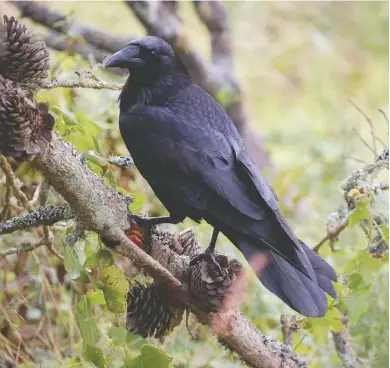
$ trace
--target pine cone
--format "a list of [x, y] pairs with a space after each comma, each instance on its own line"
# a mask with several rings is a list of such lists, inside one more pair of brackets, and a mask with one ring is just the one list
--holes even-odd
[[22, 90], [15, 88], [6, 88], [1, 91], [2, 79], [0, 79], [0, 154], [23, 159], [36, 155], [43, 155], [46, 151], [49, 142], [51, 138], [51, 131], [54, 125], [54, 118], [48, 113], [48, 105], [43, 103], [35, 104]]
[[4, 27], [0, 34], [0, 74], [7, 78], [27, 86], [33, 90], [42, 84], [43, 80], [48, 77], [49, 63], [49, 55], [44, 42], [31, 42], [32, 37], [31, 33], [27, 31], [26, 27], [18, 22], [14, 17], [8, 17], [4, 14]]
[[148, 285], [143, 286], [137, 282], [135, 286], [128, 291], [127, 298], [127, 306], [126, 329], [130, 331], [138, 334], [145, 338], [150, 336], [157, 338], [169, 334], [174, 328], [180, 324], [184, 311], [184, 309], [173, 306], [169, 297], [168, 291], [164, 286], [153, 283]]
[[190, 229], [186, 229], [180, 232], [178, 236], [178, 240], [181, 246], [182, 250], [181, 255], [185, 255], [191, 257], [192, 257], [200, 253], [200, 246], [199, 242], [195, 236], [195, 232], [191, 227]]
[[235, 281], [237, 276], [242, 270], [242, 265], [236, 260], [229, 260], [225, 255], [216, 255], [216, 260], [220, 266], [221, 272], [216, 265], [205, 258], [190, 268], [189, 279], [189, 288], [191, 293], [195, 298], [200, 309], [206, 312], [216, 312], [220, 310], [223, 304], [225, 295], [229, 294], [229, 290]]

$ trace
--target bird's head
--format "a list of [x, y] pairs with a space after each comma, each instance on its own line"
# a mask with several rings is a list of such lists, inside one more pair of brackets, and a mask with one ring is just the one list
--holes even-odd
[[160, 38], [153, 36], [147, 36], [131, 42], [125, 47], [117, 52], [109, 58], [105, 65], [107, 67], [114, 67], [125, 68], [129, 70], [131, 74], [146, 73], [150, 76], [155, 75], [165, 74], [175, 70], [179, 62], [173, 50], [169, 44]]

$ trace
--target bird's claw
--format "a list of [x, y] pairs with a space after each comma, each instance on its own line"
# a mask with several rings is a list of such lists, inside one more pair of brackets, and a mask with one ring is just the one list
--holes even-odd
[[197, 255], [191, 259], [189, 265], [190, 267], [195, 265], [204, 260], [209, 263], [211, 263], [218, 269], [219, 273], [222, 273], [222, 270], [220, 265], [216, 259], [214, 252], [214, 251], [207, 249], [206, 248], [205, 252]]
[[134, 221], [139, 225], [143, 227], [147, 227], [148, 223], [148, 218], [144, 216], [131, 213], [130, 215], [130, 219]]

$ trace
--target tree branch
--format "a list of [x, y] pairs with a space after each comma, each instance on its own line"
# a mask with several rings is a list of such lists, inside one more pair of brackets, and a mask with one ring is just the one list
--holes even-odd
[[362, 365], [355, 353], [352, 347], [352, 339], [349, 330], [349, 324], [348, 317], [345, 312], [342, 318], [343, 329], [339, 332], [332, 332], [336, 350], [340, 360], [342, 361], [343, 368], [358, 368], [362, 367]]
[[362, 167], [353, 171], [344, 181], [342, 187], [346, 204], [335, 211], [328, 216], [327, 225], [327, 234], [313, 249], [313, 251], [318, 252], [322, 245], [326, 243], [329, 240], [333, 251], [334, 249], [334, 242], [342, 231], [348, 227], [348, 217], [355, 208], [355, 202], [350, 198], [351, 194], [351, 190], [358, 189], [365, 195], [369, 193], [376, 194], [378, 190], [388, 190], [388, 184], [373, 184], [374, 180], [382, 169], [388, 168], [389, 162], [389, 151], [386, 147], [380, 155], [379, 155], [374, 163], [366, 164]]
[[[93, 60], [96, 62], [100, 63], [104, 61], [107, 55], [102, 51], [94, 46], [87, 43], [83, 43], [71, 39], [67, 36], [53, 30], [51, 31], [47, 31], [43, 33], [37, 33], [37, 38], [41, 39], [50, 48], [60, 51], [66, 51], [70, 54], [76, 53], [84, 58], [88, 60]], [[110, 70], [113, 71], [113, 69]]]
[[[151, 257], [133, 243], [125, 234], [124, 230], [128, 228], [127, 216], [128, 214], [126, 198], [107, 185], [102, 178], [98, 176], [85, 166], [80, 156], [70, 144], [53, 135], [53, 139], [45, 156], [34, 160], [34, 165], [42, 172], [53, 187], [68, 201], [77, 217], [85, 229], [97, 232], [110, 244], [119, 244], [111, 249], [131, 259], [159, 282], [164, 284], [173, 291], [174, 296], [185, 302], [191, 299], [183, 284], [185, 276], [185, 271], [188, 267], [189, 257], [180, 256], [165, 246], [161, 237], [157, 236], [152, 244]], [[205, 314], [193, 310], [202, 323], [208, 323], [223, 343], [228, 346], [252, 367], [281, 367], [296, 367], [301, 366], [294, 352], [289, 348], [262, 334], [251, 326], [247, 320], [237, 310], [226, 313]], [[213, 326], [218, 326], [222, 323], [229, 328], [220, 330]]]
[[21, 11], [21, 16], [30, 18], [35, 22], [45, 26], [55, 31], [74, 37], [80, 37], [99, 50], [103, 50], [109, 53], [113, 53], [125, 46], [134, 38], [120, 35], [110, 35], [97, 28], [87, 27], [60, 13], [46, 7], [36, 2], [28, 1], [9, 1]]
[[[374, 179], [378, 176], [379, 172], [385, 168], [389, 169], [389, 151], [387, 146], [379, 156], [374, 151], [376, 159], [374, 163], [366, 164], [361, 168], [353, 171], [345, 180], [342, 186], [344, 194], [345, 204], [329, 215], [327, 222], [327, 235], [312, 249], [317, 253], [321, 246], [329, 240], [332, 250], [334, 250], [334, 242], [342, 231], [348, 227], [348, 217], [355, 208], [359, 200], [370, 196], [375, 196], [379, 190], [387, 190], [389, 185], [379, 184], [374, 184]], [[359, 368], [363, 366], [355, 353], [352, 346], [352, 340], [349, 329], [348, 319], [348, 315], [346, 311], [341, 311], [343, 314], [342, 320], [343, 328], [340, 332], [332, 332], [335, 348], [344, 368]], [[383, 235], [377, 225], [376, 236], [371, 236], [371, 232], [366, 230], [366, 224], [367, 220], [361, 220], [360, 224], [369, 240], [369, 244], [368, 251], [377, 257], [388, 249], [383, 240]], [[371, 222], [376, 225], [375, 213]], [[372, 131], [374, 139], [376, 138]]]
[[44, 82], [42, 88], [46, 89], [63, 88], [83, 88], [98, 89], [121, 90], [123, 85], [103, 81], [89, 80], [81, 79], [76, 81], [60, 80], [49, 80]]
[[27, 210], [31, 212], [33, 211], [33, 207], [26, 196], [20, 189], [16, 183], [16, 178], [13, 172], [11, 167], [6, 158], [2, 155], [0, 155], [0, 166], [2, 169], [7, 179], [7, 182], [12, 189], [15, 196], [22, 206], [26, 208]]
[[18, 247], [6, 249], [7, 250], [1, 250], [0, 252], [0, 256], [2, 257], [7, 256], [13, 254], [19, 254], [37, 249], [37, 248], [47, 244], [47, 239], [43, 238], [45, 239], [43, 239], [37, 243], [29, 243], [31, 242], [24, 243]]
[[43, 225], [52, 225], [59, 221], [68, 220], [74, 218], [74, 214], [71, 208], [68, 204], [61, 204], [63, 205], [55, 206], [39, 207], [35, 212], [13, 218], [10, 220], [2, 224], [0, 222], [0, 235], [5, 234], [11, 233], [18, 230], [26, 230], [32, 227], [37, 227]]

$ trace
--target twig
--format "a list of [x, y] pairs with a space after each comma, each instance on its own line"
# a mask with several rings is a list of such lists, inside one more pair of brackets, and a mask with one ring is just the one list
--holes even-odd
[[10, 185], [16, 198], [17, 198], [21, 205], [26, 208], [29, 212], [33, 212], [34, 211], [33, 207], [26, 196], [20, 189], [16, 183], [16, 178], [14, 173], [11, 167], [6, 158], [2, 155], [0, 155], [0, 165], [3, 171], [6, 176], [8, 184]]
[[362, 160], [351, 156], [343, 155], [344, 158], [353, 160], [357, 162], [362, 164], [366, 164], [366, 162]]
[[[12, 195], [12, 190], [10, 185], [8, 185], [6, 187], [6, 191], [5, 202], [2, 210], [0, 213], [0, 222], [1, 222], [7, 219], [10, 209], [10, 203]], [[7, 184], [8, 184], [8, 178], [7, 180]]]
[[389, 119], [387, 115], [382, 109], [378, 109], [378, 110], [382, 115], [384, 117], [385, 121], [387, 124], [387, 134], [389, 137], [389, 127], [390, 129]]
[[298, 326], [296, 322], [296, 316], [288, 317], [284, 315], [281, 315], [281, 320], [283, 339], [283, 343], [286, 345], [291, 347], [293, 344], [293, 332], [297, 330]]
[[75, 227], [73, 231], [66, 236], [63, 240], [63, 241], [64, 246], [71, 246], [75, 245], [78, 240], [84, 235], [84, 229], [81, 225], [80, 222], [76, 221]]
[[71, 208], [68, 204], [61, 204], [63, 205], [55, 206], [39, 207], [35, 212], [13, 218], [4, 223], [0, 224], [0, 234], [6, 234], [11, 233], [18, 230], [24, 230], [28, 229], [32, 227], [37, 227], [43, 225], [52, 225], [59, 221], [72, 219], [75, 216]]
[[[376, 140], [379, 139], [376, 135], [375, 133], [374, 126], [372, 121], [364, 111], [351, 100], [350, 101], [350, 102], [355, 108], [365, 119], [368, 123], [370, 127], [371, 131], [371, 134], [373, 139], [372, 144], [372, 148], [375, 154], [375, 157], [377, 157], [378, 153], [376, 144]], [[384, 146], [386, 147], [385, 143]], [[381, 141], [380, 141], [381, 143], [383, 142]]]
[[110, 157], [108, 161], [111, 163], [111, 164], [123, 169], [132, 168], [136, 167], [135, 166], [135, 164], [132, 158], [131, 157], [115, 156], [114, 157]]
[[352, 339], [349, 330], [349, 324], [348, 317], [345, 312], [344, 315], [341, 319], [343, 325], [343, 329], [339, 332], [332, 332], [335, 345], [337, 353], [341, 361], [344, 368], [358, 368], [362, 367], [362, 365], [355, 353], [352, 347]]
[[331, 233], [328, 233], [312, 250], [317, 253], [323, 244], [325, 244], [328, 240], [332, 242], [333, 241], [336, 239], [337, 239], [338, 235], [348, 226], [348, 220], [346, 219], [344, 219], [343, 223]]
[[357, 130], [355, 127], [352, 128], [353, 130], [359, 138], [364, 145], [374, 154], [374, 158], [376, 159], [377, 157], [377, 153], [375, 151], [366, 141]]
[[6, 250], [1, 250], [0, 252], [0, 256], [5, 256], [13, 254], [20, 254], [22, 253], [31, 251], [46, 244], [48, 240], [44, 238], [39, 241], [40, 242], [34, 243], [29, 243], [31, 242], [24, 243], [18, 247], [10, 248]]
[[100, 89], [121, 90], [123, 86], [120, 84], [111, 83], [103, 81], [89, 80], [83, 80], [81, 79], [77, 81], [59, 80], [54, 80], [46, 81], [42, 87], [46, 89], [63, 88], [81, 88]]
[[41, 180], [36, 187], [31, 200], [30, 203], [33, 205], [39, 201], [40, 195], [43, 183], [43, 180]]

